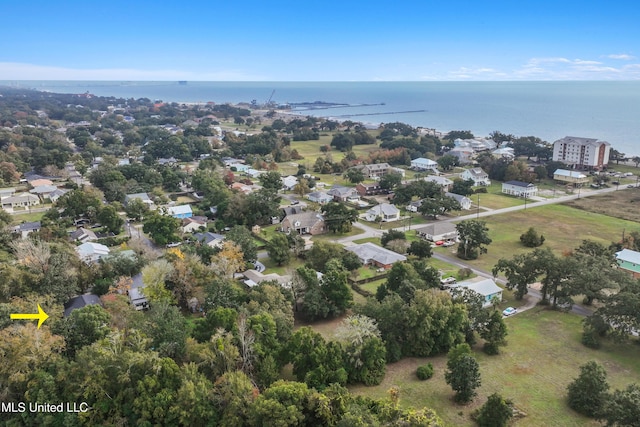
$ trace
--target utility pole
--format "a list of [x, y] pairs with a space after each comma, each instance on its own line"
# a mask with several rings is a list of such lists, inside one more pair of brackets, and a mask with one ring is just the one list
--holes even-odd
[[480, 207], [480, 193], [478, 193], [477, 202], [477, 219], [479, 219]]

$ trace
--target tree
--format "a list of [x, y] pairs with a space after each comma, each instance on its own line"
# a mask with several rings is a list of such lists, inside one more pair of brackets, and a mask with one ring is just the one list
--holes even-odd
[[490, 316], [487, 323], [480, 329], [480, 337], [486, 341], [483, 348], [486, 353], [490, 355], [495, 355], [499, 353], [499, 347], [505, 345], [506, 343], [505, 339], [508, 333], [506, 324], [505, 323], [500, 312], [495, 309]]
[[445, 373], [445, 381], [451, 386], [455, 393], [454, 398], [457, 403], [469, 403], [476, 395], [476, 388], [480, 387], [481, 383], [479, 366], [472, 354], [468, 344], [460, 344], [448, 353], [447, 370]]
[[148, 205], [141, 200], [142, 199], [135, 199], [131, 200], [126, 204], [125, 211], [128, 217], [136, 221], [141, 221], [149, 211]]
[[488, 235], [488, 229], [485, 222], [476, 220], [468, 220], [458, 223], [456, 226], [459, 236], [460, 241], [457, 253], [458, 257], [469, 260], [470, 259], [476, 259], [479, 254], [488, 252], [485, 246], [489, 244], [493, 241]]
[[89, 211], [93, 210], [95, 213], [102, 204], [101, 200], [96, 193], [96, 191], [92, 191], [81, 189], [76, 189], [62, 195], [56, 203], [56, 206], [63, 209], [62, 216], [76, 218], [86, 215]]
[[380, 179], [379, 184], [381, 188], [390, 191], [394, 190], [398, 186], [402, 183], [402, 174], [398, 172], [393, 171], [389, 171], [383, 175]]
[[430, 258], [432, 255], [432, 250], [431, 245], [428, 241], [420, 239], [418, 240], [412, 241], [409, 247], [408, 252], [409, 254], [414, 255], [421, 259], [426, 258]]
[[120, 217], [115, 207], [111, 205], [103, 205], [99, 210], [97, 215], [97, 219], [105, 228], [109, 233], [119, 234], [123, 224], [124, 224], [124, 220]]
[[177, 360], [183, 356], [186, 350], [186, 340], [188, 335], [187, 328], [187, 322], [185, 318], [177, 307], [169, 305], [165, 302], [161, 302], [152, 305], [146, 322], [145, 329], [152, 341], [153, 347], [162, 357], [170, 357]]
[[603, 367], [594, 361], [590, 361], [580, 367], [580, 375], [567, 387], [568, 395], [568, 402], [570, 407], [581, 414], [591, 417], [598, 417], [602, 412], [607, 396], [609, 386], [606, 380], [606, 373]]
[[352, 306], [353, 300], [353, 295], [347, 281], [348, 273], [344, 268], [338, 259], [330, 259], [325, 268], [325, 272], [320, 281], [320, 287], [326, 299], [329, 306], [329, 316], [337, 316], [343, 313]]
[[438, 166], [445, 171], [448, 171], [459, 165], [459, 161], [458, 158], [452, 155], [447, 154], [437, 159]]
[[374, 320], [362, 315], [353, 315], [346, 318], [336, 330], [336, 337], [343, 346], [350, 383], [362, 383], [366, 385], [375, 385], [380, 383], [384, 377], [386, 369], [386, 352], [384, 344], [380, 338], [380, 333]]
[[345, 133], [341, 132], [336, 134], [335, 134], [331, 141], [330, 146], [335, 148], [343, 152], [350, 151], [355, 143], [354, 136], [350, 133]]
[[257, 258], [257, 247], [251, 232], [247, 227], [240, 225], [236, 225], [229, 230], [226, 234], [226, 240], [234, 242], [241, 248], [245, 262], [254, 262]]
[[110, 317], [109, 313], [99, 305], [90, 305], [72, 311], [69, 317], [65, 318], [61, 328], [62, 334], [65, 338], [66, 347], [65, 351], [70, 357], [74, 357], [77, 350], [96, 341], [105, 337], [111, 329], [109, 327]]
[[232, 241], [224, 241], [220, 250], [217, 254], [212, 257], [211, 262], [211, 267], [214, 272], [224, 277], [231, 278], [236, 272], [244, 270], [245, 263], [243, 258], [243, 254], [240, 247]]
[[544, 243], [545, 239], [543, 235], [536, 232], [535, 228], [531, 227], [525, 233], [520, 236], [520, 241], [527, 247], [536, 247], [540, 246]]
[[640, 165], [640, 156], [635, 156], [631, 159], [635, 165], [635, 166], [637, 169]]
[[355, 168], [350, 168], [345, 172], [344, 177], [348, 180], [353, 184], [357, 184], [364, 181], [365, 180], [365, 176], [362, 170], [363, 169]]
[[151, 303], [164, 303], [171, 304], [175, 302], [175, 299], [171, 292], [166, 288], [165, 283], [167, 278], [174, 270], [173, 265], [164, 259], [159, 259], [149, 264], [142, 269], [142, 281], [144, 285], [143, 292], [148, 298]]
[[461, 195], [466, 196], [472, 195], [474, 192], [472, 188], [474, 185], [474, 181], [471, 179], [464, 180], [460, 179], [453, 179], [453, 185], [451, 191], [452, 193]]
[[269, 171], [260, 175], [259, 179], [263, 188], [271, 190], [277, 192], [282, 188], [282, 183], [281, 174], [276, 171]]
[[394, 230], [392, 229], [388, 231], [383, 233], [380, 239], [381, 239], [381, 245], [386, 247], [389, 242], [400, 239], [401, 240], [406, 240], [406, 236], [404, 232], [398, 230]]
[[180, 220], [167, 215], [162, 215], [156, 212], [153, 212], [145, 218], [143, 229], [144, 232], [150, 235], [150, 236], [156, 244], [163, 246], [171, 242], [177, 241], [178, 237], [176, 234], [180, 224]]
[[288, 263], [291, 257], [291, 252], [289, 247], [289, 243], [286, 235], [281, 233], [276, 233], [266, 245], [266, 249], [269, 257], [280, 266]]
[[604, 407], [601, 414], [598, 418], [606, 422], [608, 427], [618, 426], [623, 427], [623, 426], [636, 427], [640, 426], [640, 387], [636, 384], [630, 384], [625, 390], [615, 390], [604, 403]]
[[487, 401], [478, 411], [475, 419], [479, 427], [506, 427], [513, 416], [513, 411], [511, 403], [503, 398], [500, 394], [494, 393], [488, 397]]
[[324, 215], [326, 226], [328, 230], [334, 233], [346, 233], [351, 231], [353, 223], [357, 221], [358, 215], [357, 210], [349, 208], [344, 203], [330, 202], [322, 207], [322, 211]]

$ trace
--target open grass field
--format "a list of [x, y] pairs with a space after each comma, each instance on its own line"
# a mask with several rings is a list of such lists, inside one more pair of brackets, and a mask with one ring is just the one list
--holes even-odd
[[[597, 213], [640, 223], [640, 189], [635, 188], [631, 189], [624, 188], [617, 191], [587, 198], [582, 198], [568, 202], [566, 205], [586, 211]], [[636, 227], [640, 232], [640, 224]]]
[[[524, 200], [516, 197], [502, 194], [495, 194], [489, 193], [487, 194], [480, 194], [479, 201], [481, 208], [498, 209], [522, 205], [524, 204]], [[477, 209], [478, 199], [478, 195], [469, 196], [473, 202], [471, 212]], [[470, 211], [464, 211], [465, 215], [470, 213]]]
[[629, 231], [640, 229], [640, 225], [634, 222], [574, 208], [564, 205], [548, 205], [525, 210], [487, 217], [483, 219], [489, 229], [489, 235], [493, 242], [488, 247], [488, 253], [480, 255], [479, 259], [467, 262], [473, 265], [490, 271], [500, 258], [510, 258], [517, 254], [532, 250], [520, 244], [519, 237], [530, 227], [534, 227], [538, 233], [542, 233], [546, 239], [542, 247], [549, 247], [558, 254], [578, 247], [584, 239], [593, 240], [607, 245], [614, 241], [619, 241], [624, 230]]
[[33, 222], [41, 220], [46, 212], [44, 211], [42, 212], [27, 213], [23, 213], [17, 214], [12, 216], [13, 221], [11, 222], [15, 225], [18, 225], [24, 222]]
[[326, 241], [333, 241], [340, 238], [344, 237], [355, 236], [364, 233], [363, 229], [353, 226], [351, 231], [346, 233], [335, 233], [329, 232], [325, 234], [314, 235], [311, 239], [313, 242], [321, 240]]
[[[632, 382], [640, 382], [640, 360], [637, 356], [639, 346], [630, 343], [622, 345], [606, 344], [599, 350], [592, 350], [580, 345], [581, 317], [575, 315], [534, 308], [506, 320], [509, 329], [508, 344], [499, 356], [488, 356], [481, 352], [479, 345], [475, 350], [481, 369], [482, 385], [478, 390], [478, 396], [471, 404], [463, 406], [455, 404], [452, 399], [452, 390], [445, 382], [446, 356], [427, 358], [408, 358], [387, 366], [387, 375], [381, 385], [373, 387], [353, 386], [349, 388], [354, 393], [378, 398], [385, 397], [388, 388], [399, 385], [401, 406], [432, 407], [449, 426], [475, 426], [470, 417], [471, 412], [484, 403], [489, 395], [495, 392], [513, 400], [516, 406], [528, 415], [518, 421], [516, 426], [596, 426], [600, 424], [579, 415], [567, 407], [565, 399], [567, 385], [579, 374], [579, 366], [593, 359], [603, 365], [608, 373], [608, 380], [612, 388], [622, 388]], [[419, 381], [415, 375], [416, 368], [428, 362], [434, 365], [434, 377], [426, 381]]]

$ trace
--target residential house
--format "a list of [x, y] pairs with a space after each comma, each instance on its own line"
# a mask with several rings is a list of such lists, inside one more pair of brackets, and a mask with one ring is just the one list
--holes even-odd
[[446, 154], [456, 157], [458, 160], [459, 164], [467, 164], [471, 163], [472, 159], [473, 159], [474, 153], [473, 149], [466, 147], [454, 147], [454, 148], [446, 152]]
[[245, 171], [246, 175], [251, 177], [252, 178], [257, 178], [264, 173], [265, 173], [265, 171], [261, 171], [251, 168]]
[[307, 234], [314, 235], [323, 234], [327, 231], [324, 219], [320, 213], [311, 211], [307, 211], [299, 213], [288, 215], [283, 219], [280, 226], [280, 230], [286, 233], [294, 232], [298, 234]]
[[3, 198], [1, 201], [3, 209], [13, 209], [17, 207], [27, 207], [34, 206], [40, 204], [40, 199], [35, 195], [27, 193], [18, 193], [13, 196]]
[[427, 177], [423, 178], [426, 182], [433, 182], [439, 185], [443, 188], [444, 191], [449, 191], [453, 185], [453, 181], [447, 178], [439, 176], [432, 175]]
[[198, 233], [194, 234], [195, 239], [201, 243], [207, 246], [220, 248], [225, 238], [223, 235], [218, 234], [210, 232], [205, 232], [203, 233]]
[[24, 239], [32, 232], [40, 231], [41, 227], [41, 221], [37, 221], [35, 222], [25, 222], [13, 228], [13, 232], [20, 234], [21, 238]]
[[515, 157], [514, 149], [511, 147], [503, 147], [505, 148], [500, 148], [493, 151], [492, 150], [492, 155], [497, 158], [503, 158], [509, 160], [513, 160]]
[[125, 208], [131, 200], [137, 199], [140, 200], [144, 203], [151, 208], [154, 204], [154, 203], [151, 199], [147, 193], [136, 193], [134, 194], [129, 194], [125, 196], [124, 203]]
[[385, 193], [389, 192], [385, 189], [381, 188], [378, 182], [374, 182], [372, 183], [360, 183], [355, 186], [356, 190], [361, 197], [366, 197]]
[[16, 191], [16, 189], [14, 188], [0, 188], [0, 199], [3, 199], [7, 197], [11, 197], [15, 195]]
[[40, 185], [35, 187], [29, 191], [32, 194], [34, 194], [44, 199], [44, 198], [48, 198], [50, 194], [57, 190], [57, 187], [53, 185]]
[[502, 302], [502, 289], [491, 279], [482, 279], [480, 280], [472, 280], [460, 282], [449, 287], [449, 289], [458, 288], [466, 288], [474, 291], [483, 297], [483, 309], [492, 306], [494, 302]]
[[132, 305], [137, 311], [148, 309], [149, 307], [149, 303], [146, 297], [143, 292], [145, 285], [142, 279], [142, 273], [138, 273], [138, 274], [132, 277], [132, 281], [131, 286], [128, 292], [129, 298]]
[[364, 265], [373, 265], [385, 269], [390, 269], [394, 263], [408, 260], [405, 256], [384, 248], [372, 243], [368, 242], [361, 244], [356, 244], [345, 247], [345, 249], [356, 254]]
[[532, 183], [528, 183], [520, 181], [513, 180], [502, 183], [502, 193], [519, 197], [529, 198], [537, 195], [538, 191], [537, 186]]
[[460, 174], [460, 177], [464, 180], [471, 180], [474, 182], [474, 186], [487, 186], [491, 184], [488, 174], [481, 168], [470, 168], [472, 169], [467, 169]]
[[161, 158], [157, 160], [157, 163], [160, 165], [173, 165], [177, 163], [177, 160], [173, 157], [169, 157], [171, 158]]
[[356, 166], [356, 168], [360, 169], [363, 173], [366, 178], [371, 179], [379, 178], [386, 174], [391, 168], [388, 163], [377, 163], [375, 164], [371, 164]]
[[296, 176], [289, 175], [289, 176], [281, 178], [282, 183], [284, 191], [285, 190], [293, 190], [294, 187], [298, 184], [298, 180]]
[[389, 222], [396, 221], [400, 219], [400, 212], [398, 208], [391, 204], [386, 203], [382, 203], [366, 211], [365, 215], [365, 219], [368, 221], [375, 222], [379, 218], [381, 218], [382, 222]]
[[458, 232], [455, 225], [449, 222], [437, 222], [416, 229], [416, 234], [422, 238], [432, 242], [443, 241], [458, 241]]
[[78, 241], [82, 243], [87, 242], [98, 240], [97, 236], [92, 230], [81, 227], [72, 232], [69, 237], [73, 241]]
[[437, 173], [437, 168], [438, 164], [434, 161], [426, 158], [421, 157], [415, 159], [411, 161], [410, 167], [415, 170], [422, 171], [426, 171], [430, 170]]
[[571, 184], [578, 186], [589, 183], [590, 180], [588, 176], [582, 173], [577, 171], [561, 169], [557, 169], [554, 173], [554, 180]]
[[553, 143], [553, 161], [559, 161], [571, 166], [576, 169], [602, 169], [608, 165], [611, 147], [611, 144], [605, 141], [599, 141], [593, 138], [587, 138], [567, 136], [558, 140]]
[[83, 295], [77, 296], [72, 298], [64, 304], [64, 308], [63, 317], [69, 317], [72, 311], [85, 307], [89, 305], [102, 305], [99, 295], [88, 293]]
[[355, 202], [359, 200], [360, 196], [355, 188], [347, 187], [335, 185], [326, 193], [331, 196], [332, 196], [335, 201], [344, 202]]
[[636, 279], [640, 278], [640, 252], [635, 251], [627, 249], [623, 249], [622, 251], [616, 252], [616, 258], [620, 269], [624, 270], [632, 275]]
[[281, 218], [283, 218], [287, 216], [288, 215], [292, 215], [299, 214], [303, 212], [303, 206], [299, 205], [292, 205], [290, 206], [286, 206], [282, 208], [282, 214]]
[[252, 166], [241, 163], [233, 163], [228, 166], [230, 168], [228, 169], [234, 170], [238, 172], [243, 173], [247, 172], [251, 167]]
[[41, 178], [29, 181], [29, 184], [34, 188], [41, 186], [52, 186], [53, 182], [48, 179]]
[[182, 233], [192, 233], [198, 231], [205, 226], [206, 229], [207, 222], [207, 218], [202, 216], [194, 216], [190, 218], [183, 218], [181, 227]]
[[190, 205], [180, 205], [176, 206], [171, 206], [167, 208], [167, 214], [173, 217], [178, 219], [189, 218], [193, 216], [192, 210]]
[[266, 275], [256, 270], [248, 270], [242, 273], [245, 277], [244, 283], [249, 287], [253, 287], [258, 285], [263, 282], [270, 282], [275, 281], [281, 285], [285, 287], [289, 287], [291, 282], [291, 276], [285, 275], [282, 276], [274, 273]]
[[449, 192], [445, 192], [445, 196], [455, 199], [460, 205], [463, 210], [469, 210], [471, 207], [472, 203], [471, 199], [465, 196], [454, 193]]
[[76, 247], [76, 251], [79, 255], [80, 259], [86, 263], [94, 263], [103, 257], [110, 253], [110, 249], [106, 246], [98, 243], [92, 242], [86, 242]]
[[334, 198], [325, 192], [321, 191], [317, 191], [307, 194], [306, 197], [309, 201], [321, 204], [325, 204], [331, 202]]
[[253, 191], [252, 187], [248, 185], [238, 182], [234, 182], [230, 187], [232, 191], [233, 190], [240, 192], [246, 195], [251, 194]]
[[55, 202], [61, 197], [69, 191], [70, 190], [68, 190], [57, 188], [57, 189], [50, 193], [49, 192], [48, 198], [52, 201], [50, 202]]
[[419, 210], [422, 205], [422, 200], [416, 200], [418, 201], [413, 201], [408, 204], [405, 208], [407, 211], [415, 213], [419, 211]]

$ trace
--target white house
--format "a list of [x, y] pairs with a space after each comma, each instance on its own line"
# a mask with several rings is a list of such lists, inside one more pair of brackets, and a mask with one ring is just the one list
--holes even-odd
[[154, 204], [153, 202], [147, 193], [137, 193], [133, 194], [128, 194], [125, 196], [124, 203], [125, 208], [128, 204], [128, 203], [135, 199], [137, 199], [141, 201], [145, 204], [151, 209], [151, 208]]
[[35, 222], [25, 222], [13, 228], [13, 233], [19, 233], [22, 239], [25, 239], [30, 233], [35, 231], [39, 231], [41, 227], [41, 221], [37, 221]]
[[507, 181], [502, 184], [502, 193], [519, 197], [526, 197], [524, 198], [535, 196], [537, 195], [538, 189], [536, 185], [529, 183], [513, 180], [515, 181]]
[[553, 161], [559, 161], [579, 169], [601, 169], [608, 164], [611, 146], [611, 144], [605, 141], [599, 141], [593, 138], [573, 137], [567, 136], [554, 142], [553, 147]]
[[210, 247], [217, 247], [217, 248], [221, 247], [225, 237], [222, 235], [210, 232], [206, 232], [202, 233], [197, 233], [193, 236], [201, 243]]
[[106, 246], [98, 243], [90, 242], [86, 242], [76, 247], [76, 251], [79, 255], [80, 259], [86, 263], [92, 263], [96, 262], [101, 258], [109, 254], [111, 250]]
[[453, 181], [447, 178], [439, 176], [432, 175], [424, 178], [425, 182], [433, 182], [441, 186], [445, 191], [449, 191], [450, 190], [452, 185], [453, 185]]
[[368, 210], [365, 214], [365, 220], [373, 222], [378, 218], [382, 218], [382, 222], [389, 222], [396, 221], [400, 219], [400, 212], [398, 208], [391, 204], [386, 203], [382, 203]]
[[460, 177], [464, 180], [471, 180], [474, 182], [474, 186], [487, 186], [491, 184], [488, 174], [484, 172], [482, 168], [470, 168], [472, 169], [467, 169], [460, 174]]
[[40, 204], [40, 200], [38, 196], [32, 194], [26, 193], [19, 193], [10, 197], [6, 197], [1, 200], [2, 206], [3, 209], [34, 206]]
[[498, 302], [502, 302], [502, 289], [491, 279], [484, 279], [482, 280], [468, 281], [460, 282], [450, 287], [450, 289], [455, 288], [466, 288], [474, 291], [483, 297], [483, 308], [489, 307], [493, 304], [494, 300]]
[[471, 207], [472, 203], [471, 199], [465, 196], [454, 193], [449, 192], [445, 192], [445, 196], [452, 198], [458, 202], [463, 210], [469, 210]]
[[296, 176], [289, 175], [289, 176], [281, 178], [282, 184], [284, 189], [287, 190], [291, 190], [298, 184], [298, 180]]
[[198, 231], [203, 227], [206, 227], [207, 223], [207, 218], [200, 216], [196, 216], [189, 218], [184, 218], [182, 221], [181, 229], [183, 233], [192, 233]]
[[417, 170], [424, 171], [428, 170], [437, 171], [438, 164], [434, 161], [426, 158], [421, 157], [415, 159], [411, 161], [411, 166], [410, 164], [411, 169]]
[[445, 153], [452, 156], [457, 157], [460, 164], [467, 164], [471, 162], [474, 155], [473, 149], [466, 147], [455, 147], [452, 149]]
[[443, 241], [457, 241], [458, 237], [458, 233], [455, 224], [447, 222], [436, 222], [416, 229], [416, 234], [422, 238], [432, 242]]

